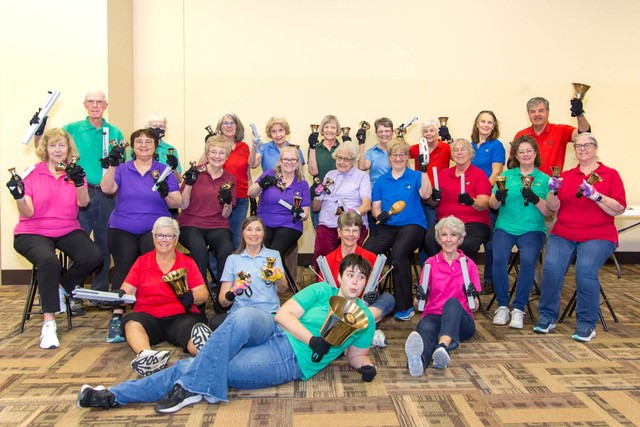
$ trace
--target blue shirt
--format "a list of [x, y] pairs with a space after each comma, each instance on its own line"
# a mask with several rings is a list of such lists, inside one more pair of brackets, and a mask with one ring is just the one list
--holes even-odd
[[[258, 149], [258, 152], [262, 155], [261, 162], [261, 166], [263, 172], [270, 169], [274, 169], [279, 160], [280, 156], [280, 150], [277, 146], [273, 140], [261, 145]], [[299, 146], [298, 149], [298, 154], [302, 165], [306, 165], [303, 154]], [[285, 141], [285, 146], [293, 145], [289, 141]]]
[[472, 142], [472, 145], [475, 151], [475, 155], [472, 160], [471, 164], [482, 170], [489, 179], [492, 173], [492, 164], [495, 163], [505, 164], [506, 152], [504, 147], [498, 139], [494, 139], [492, 140], [487, 140], [479, 146], [476, 142]]
[[227, 282], [233, 282], [238, 278], [237, 273], [241, 271], [245, 271], [251, 274], [251, 286], [252, 295], [249, 297], [246, 292], [236, 296], [229, 312], [229, 314], [243, 307], [251, 307], [274, 314], [280, 307], [280, 302], [275, 284], [267, 284], [262, 278], [262, 272], [261, 268], [267, 265], [266, 257], [272, 257], [276, 259], [275, 266], [284, 271], [280, 256], [278, 252], [263, 246], [257, 257], [251, 257], [245, 250], [240, 254], [233, 254], [228, 257], [225, 263], [225, 267], [220, 281]]
[[411, 224], [418, 225], [426, 229], [426, 220], [419, 193], [421, 186], [422, 173], [411, 169], [407, 167], [400, 178], [395, 179], [390, 171], [381, 176], [377, 179], [372, 192], [372, 202], [381, 201], [381, 207], [383, 212], [388, 212], [393, 203], [401, 200], [406, 203], [405, 209], [399, 213], [392, 215], [390, 220], [386, 224], [392, 226], [403, 226]]
[[377, 144], [365, 152], [365, 159], [371, 163], [369, 172], [370, 176], [371, 186], [373, 187], [377, 179], [382, 175], [387, 172], [391, 169], [389, 161], [388, 152], [381, 149]]

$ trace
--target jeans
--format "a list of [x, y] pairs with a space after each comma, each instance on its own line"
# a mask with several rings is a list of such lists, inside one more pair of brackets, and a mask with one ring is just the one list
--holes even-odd
[[465, 310], [457, 299], [452, 297], [446, 301], [443, 307], [441, 315], [431, 314], [426, 315], [417, 323], [416, 330], [423, 340], [424, 346], [422, 357], [423, 366], [426, 368], [430, 365], [432, 356], [435, 349], [441, 336], [449, 336], [452, 340], [448, 348], [453, 349], [457, 348], [460, 342], [470, 339], [475, 334], [475, 325], [473, 316]]
[[111, 265], [111, 259], [108, 244], [108, 225], [110, 216], [115, 206], [116, 196], [104, 194], [100, 189], [89, 188], [90, 203], [85, 207], [79, 209], [78, 218], [80, 225], [85, 232], [90, 236], [93, 231], [93, 239], [101, 251], [103, 260], [103, 268], [96, 272], [91, 288], [95, 290], [105, 291], [109, 291], [109, 272]]
[[535, 267], [546, 238], [545, 232], [539, 231], [533, 231], [517, 236], [500, 229], [495, 229], [493, 237], [493, 269], [494, 289], [499, 306], [508, 306], [509, 300], [509, 285], [508, 264], [513, 246], [517, 246], [519, 250], [520, 264], [513, 307], [522, 311], [528, 302], [530, 293], [534, 278]]
[[235, 249], [237, 249], [239, 245], [241, 240], [242, 230], [242, 222], [246, 219], [249, 205], [249, 198], [248, 197], [244, 198], [236, 198], [236, 205], [233, 209], [228, 219], [229, 223], [232, 233], [232, 241]]
[[386, 292], [379, 295], [377, 299], [368, 307], [371, 308], [378, 308], [382, 313], [381, 317], [382, 319], [390, 314], [393, 310], [395, 306], [395, 298], [389, 293]]
[[195, 358], [184, 359], [165, 369], [142, 379], [127, 381], [110, 388], [116, 397], [116, 401], [121, 404], [136, 402], [151, 402], [159, 400], [171, 390], [176, 382], [181, 384], [186, 390], [203, 395], [210, 404], [227, 400], [228, 387], [243, 389], [256, 389], [274, 386], [301, 378], [302, 374], [294, 352], [284, 332], [275, 322], [273, 315], [264, 311], [249, 307], [245, 307], [227, 315], [227, 319], [213, 333]]
[[553, 234], [548, 238], [544, 265], [540, 299], [539, 304], [539, 316], [554, 323], [558, 318], [561, 292], [565, 276], [570, 264], [574, 257], [576, 258], [575, 274], [576, 278], [577, 302], [576, 310], [577, 326], [583, 326], [595, 327], [599, 317], [600, 287], [598, 272], [602, 266], [615, 250], [615, 243], [605, 240], [590, 240], [583, 242], [571, 241]]
[[491, 225], [492, 233], [490, 236], [488, 241], [484, 244], [485, 264], [483, 275], [483, 280], [486, 282], [493, 283], [493, 267], [492, 269], [493, 261], [493, 233], [498, 216], [498, 210], [489, 209], [489, 216]]
[[319, 211], [315, 212], [316, 211], [311, 210], [311, 220], [314, 230], [317, 229], [319, 222]]

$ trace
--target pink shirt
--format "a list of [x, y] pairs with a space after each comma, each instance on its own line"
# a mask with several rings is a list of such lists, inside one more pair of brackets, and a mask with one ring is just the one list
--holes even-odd
[[[457, 299], [465, 310], [473, 316], [473, 312], [469, 309], [466, 295], [463, 291], [463, 284], [464, 282], [459, 258], [453, 261], [451, 265], [445, 260], [441, 252], [436, 255], [427, 259], [426, 263], [430, 264], [429, 286], [429, 290], [427, 302], [422, 317], [428, 314], [432, 314], [441, 315], [443, 307], [447, 300], [453, 297]], [[467, 263], [470, 281], [474, 284], [477, 291], [481, 291], [480, 279], [477, 267], [473, 260], [467, 258]], [[457, 250], [461, 258], [465, 256], [461, 250]]]
[[29, 218], [19, 216], [19, 221], [14, 230], [14, 235], [25, 234], [37, 234], [42, 236], [55, 238], [63, 236], [75, 230], [82, 229], [77, 219], [78, 209], [76, 188], [72, 180], [64, 181], [64, 174], [57, 178], [49, 171], [46, 162], [41, 162], [36, 165], [34, 170], [23, 180], [25, 195], [31, 197], [33, 205], [33, 215]]

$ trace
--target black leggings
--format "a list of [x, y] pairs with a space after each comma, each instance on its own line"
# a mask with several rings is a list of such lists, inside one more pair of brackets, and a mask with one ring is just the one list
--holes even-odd
[[[75, 230], [58, 238], [52, 238], [34, 234], [20, 234], [15, 236], [14, 243], [14, 248], [37, 268], [38, 289], [44, 313], [53, 313], [59, 310], [58, 285], [62, 285], [69, 295], [76, 286], [82, 286], [87, 276], [102, 267], [102, 253], [98, 246], [92, 241], [83, 230]], [[56, 248], [64, 252], [73, 262], [61, 282], [61, 265], [55, 252]]]
[[112, 291], [119, 290], [123, 282], [138, 257], [154, 249], [153, 239], [151, 231], [141, 234], [134, 234], [120, 229], [110, 228], [108, 236], [108, 243], [109, 249], [114, 261], [114, 267], [112, 279]]
[[207, 270], [209, 263], [209, 248], [213, 251], [217, 260], [218, 277], [213, 279], [218, 279], [222, 274], [228, 256], [234, 251], [231, 230], [226, 228], [208, 229], [204, 229], [192, 226], [180, 227], [180, 236], [179, 241], [184, 247], [190, 251], [190, 256], [195, 262], [205, 281], [207, 277]]
[[284, 261], [286, 255], [297, 243], [302, 234], [300, 231], [286, 227], [280, 227], [274, 228], [270, 227], [266, 227], [265, 239], [264, 240], [264, 245], [268, 248], [275, 250], [279, 252], [282, 260]]

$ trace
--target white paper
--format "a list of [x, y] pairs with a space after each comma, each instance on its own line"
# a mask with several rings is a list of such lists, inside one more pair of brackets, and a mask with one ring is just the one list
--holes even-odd
[[438, 171], [436, 166], [432, 167], [433, 176], [434, 186], [435, 189], [439, 190]]
[[161, 182], [165, 181], [167, 177], [171, 174], [172, 170], [171, 167], [167, 166], [163, 171], [162, 173], [156, 182], [155, 182], [153, 188], [152, 186], [152, 191], [154, 191], [154, 192], [158, 190], [158, 186]]

